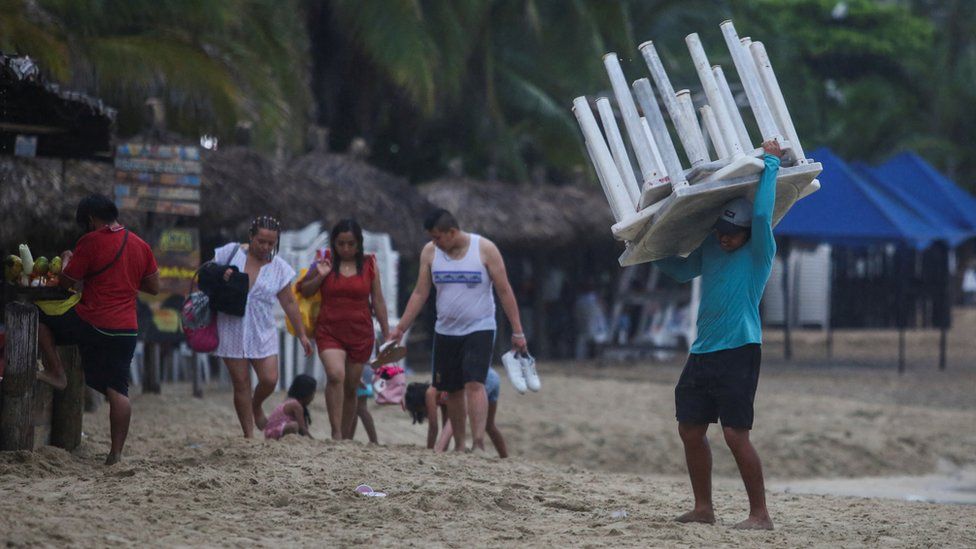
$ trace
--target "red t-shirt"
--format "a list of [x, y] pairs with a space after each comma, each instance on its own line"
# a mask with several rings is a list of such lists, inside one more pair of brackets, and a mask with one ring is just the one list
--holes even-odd
[[122, 244], [125, 231], [121, 226], [113, 228], [106, 227], [87, 233], [78, 241], [72, 256], [62, 274], [71, 279], [84, 281], [82, 298], [75, 308], [79, 317], [95, 327], [112, 330], [137, 330], [136, 298], [143, 279], [157, 272], [158, 268], [150, 247], [147, 243], [130, 231], [122, 254], [108, 269], [91, 278], [85, 277], [102, 269], [114, 259]]

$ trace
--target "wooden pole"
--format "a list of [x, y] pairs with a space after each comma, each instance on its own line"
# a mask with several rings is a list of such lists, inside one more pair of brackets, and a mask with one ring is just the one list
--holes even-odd
[[940, 370], [946, 370], [947, 338], [947, 330], [944, 326], [940, 331], [940, 343], [939, 366]]
[[[161, 392], [160, 387], [161, 349], [160, 343], [150, 343], [146, 341], [147, 351], [144, 361], [143, 384], [143, 392], [159, 394]], [[151, 353], [147, 352], [151, 347]]]
[[792, 359], [791, 328], [791, 314], [789, 284], [790, 276], [789, 260], [791, 254], [790, 243], [789, 239], [783, 239], [782, 245], [783, 255], [782, 285], [783, 301], [783, 310], [784, 318], [783, 322], [784, 338], [784, 359], [788, 361]]
[[32, 450], [34, 438], [33, 411], [33, 391], [36, 378], [38, 313], [35, 305], [18, 302], [11, 302], [6, 305], [5, 312], [6, 337], [5, 352], [6, 364], [2, 386], [3, 399], [0, 411], [0, 450]]
[[899, 326], [899, 349], [898, 370], [899, 374], [903, 374], [905, 371], [905, 330], [904, 326]]
[[200, 376], [204, 374], [200, 370], [200, 362], [197, 358], [197, 354], [193, 353], [190, 357], [191, 364], [190, 365], [190, 371], [193, 372], [193, 396], [199, 398], [203, 398], [203, 387], [200, 386]]
[[51, 427], [51, 445], [59, 447], [69, 451], [75, 449], [81, 442], [83, 415], [85, 404], [85, 385], [83, 372], [77, 347], [73, 346], [64, 346], [58, 348], [67, 379], [67, 387], [62, 391], [54, 391]]

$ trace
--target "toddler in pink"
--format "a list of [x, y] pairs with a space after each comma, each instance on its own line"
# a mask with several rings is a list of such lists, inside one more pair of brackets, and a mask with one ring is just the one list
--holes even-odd
[[288, 398], [276, 407], [268, 417], [264, 432], [266, 438], [276, 440], [288, 434], [296, 433], [311, 437], [307, 426], [311, 423], [308, 406], [314, 398], [317, 382], [313, 377], [303, 374], [295, 377], [287, 393]]

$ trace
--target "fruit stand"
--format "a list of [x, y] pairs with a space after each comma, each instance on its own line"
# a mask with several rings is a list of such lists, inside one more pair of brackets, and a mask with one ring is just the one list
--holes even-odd
[[[72, 450], [80, 444], [85, 391], [84, 380], [77, 349], [73, 346], [58, 347], [67, 379], [65, 390], [57, 390], [37, 379], [38, 347], [38, 302], [59, 302], [71, 297], [70, 293], [57, 286], [56, 273], [50, 273], [47, 262], [37, 261], [43, 266], [38, 269], [23, 245], [20, 265], [9, 256], [5, 262], [5, 278], [3, 289], [7, 299], [4, 313], [5, 333], [4, 355], [5, 364], [0, 383], [0, 450], [30, 450], [38, 446], [49, 444]], [[30, 267], [29, 275], [23, 274], [23, 266]], [[60, 272], [60, 257], [56, 266]]]

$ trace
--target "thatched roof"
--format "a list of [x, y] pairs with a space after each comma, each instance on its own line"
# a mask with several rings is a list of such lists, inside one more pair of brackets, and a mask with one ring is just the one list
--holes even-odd
[[613, 222], [608, 206], [599, 191], [573, 186], [535, 185], [517, 185], [493, 181], [478, 181], [470, 179], [443, 179], [420, 186], [420, 190], [431, 202], [454, 213], [462, 227], [490, 238], [506, 249], [524, 249], [542, 246], [560, 247], [601, 240], [612, 243], [609, 227]]
[[19, 243], [29, 243], [37, 256], [59, 253], [65, 248], [71, 246], [81, 233], [75, 223], [75, 211], [79, 200], [88, 194], [95, 192], [111, 195], [114, 173], [110, 163], [42, 158], [23, 158], [0, 156], [0, 249], [14, 250]]
[[314, 151], [292, 161], [280, 176], [275, 199], [286, 208], [281, 215], [296, 222], [288, 224], [298, 227], [315, 220], [321, 220], [327, 228], [343, 218], [354, 216], [366, 230], [389, 233], [398, 251], [408, 257], [417, 255], [428, 238], [422, 227], [423, 218], [435, 208], [407, 180], [390, 174], [348, 155]]
[[109, 158], [111, 154], [110, 144], [117, 111], [105, 105], [100, 99], [77, 92], [66, 90], [43, 76], [39, 67], [28, 57], [12, 56], [0, 52], [0, 96], [3, 102], [3, 109], [0, 113], [0, 152], [12, 155], [18, 134], [33, 134], [37, 140], [35, 155], [62, 158]]
[[203, 153], [203, 182], [201, 194], [201, 207], [202, 215], [199, 220], [202, 239], [208, 244], [243, 239], [252, 219], [261, 215], [273, 215], [283, 219], [287, 230], [302, 227], [281, 212], [276, 191], [279, 185], [270, 159], [251, 148], [231, 146]]

